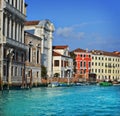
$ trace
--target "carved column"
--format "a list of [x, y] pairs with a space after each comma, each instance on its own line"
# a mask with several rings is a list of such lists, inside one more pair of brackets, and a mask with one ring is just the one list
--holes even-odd
[[7, 52], [8, 56], [8, 90], [10, 85], [12, 83], [11, 80], [11, 71], [12, 65], [13, 55], [14, 57], [13, 49], [11, 48], [9, 49], [8, 50], [8, 54]]

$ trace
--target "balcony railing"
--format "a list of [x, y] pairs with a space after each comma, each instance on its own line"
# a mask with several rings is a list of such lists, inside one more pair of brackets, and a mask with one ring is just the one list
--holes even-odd
[[6, 43], [15, 47], [20, 48], [26, 50], [27, 50], [28, 46], [22, 43], [9, 38], [6, 38]]
[[3, 8], [7, 9], [9, 11], [13, 14], [17, 16], [21, 19], [25, 21], [26, 17], [24, 14], [17, 9], [15, 8], [11, 5], [5, 1], [4, 2]]

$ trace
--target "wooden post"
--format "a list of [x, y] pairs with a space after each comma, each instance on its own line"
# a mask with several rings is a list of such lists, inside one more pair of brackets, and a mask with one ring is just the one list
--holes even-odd
[[32, 88], [32, 68], [30, 71], [30, 88]]
[[25, 69], [23, 69], [22, 72], [22, 86], [20, 87], [24, 88], [25, 86], [25, 82], [24, 84], [25, 80]]
[[1, 78], [1, 74], [0, 76], [0, 90], [3, 90], [3, 83]]

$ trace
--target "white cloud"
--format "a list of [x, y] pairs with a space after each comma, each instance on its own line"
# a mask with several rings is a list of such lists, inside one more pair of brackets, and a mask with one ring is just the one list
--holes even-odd
[[61, 28], [61, 27], [56, 30], [56, 35], [63, 38], [67, 38], [70, 39], [68, 38], [77, 39], [82, 39], [84, 37], [85, 33], [84, 32], [80, 32], [76, 31], [76, 27], [75, 29], [76, 26], [73, 26], [69, 27], [65, 27]]

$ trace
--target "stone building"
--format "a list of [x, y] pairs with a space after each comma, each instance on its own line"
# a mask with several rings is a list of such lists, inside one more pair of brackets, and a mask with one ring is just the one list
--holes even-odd
[[83, 78], [88, 79], [89, 77], [89, 75], [91, 71], [91, 59], [92, 61], [91, 57], [91, 53], [87, 50], [82, 49], [78, 48], [79, 49], [76, 49], [73, 51], [76, 57], [75, 56], [76, 68], [75, 66], [76, 74], [75, 72], [76, 76], [79, 76]]
[[10, 84], [15, 83], [21, 83], [22, 81], [22, 72], [25, 67], [25, 53], [27, 49], [27, 47], [24, 43], [24, 24], [26, 17], [26, 6], [27, 6], [24, 1], [25, 0], [0, 0], [0, 55], [0, 79], [2, 83], [6, 83]]
[[103, 81], [104, 80], [108, 81], [109, 80], [113, 81], [115, 80], [120, 81], [120, 53], [118, 52], [110, 52], [98, 50], [93, 50], [91, 51], [92, 55], [92, 60], [91, 69], [91, 73], [95, 73], [97, 76], [97, 80]]
[[41, 61], [41, 65], [44, 65], [47, 69], [47, 74], [50, 78], [52, 75], [52, 42], [53, 38], [54, 26], [49, 20], [43, 20], [39, 21], [29, 21], [25, 22], [25, 30], [30, 33], [35, 35], [41, 38], [41, 54], [42, 54], [41, 59], [42, 63]]
[[[27, 82], [31, 80], [30, 79], [32, 76], [32, 84], [38, 85], [37, 84], [41, 83], [41, 39], [37, 36], [31, 34], [27, 32], [25, 32], [25, 43], [28, 47], [26, 54], [25, 70], [25, 75], [26, 79], [25, 78], [24, 81], [25, 84], [25, 81], [27, 78]], [[30, 78], [30, 72], [32, 75]]]
[[64, 46], [53, 46], [53, 75], [56, 76], [56, 74], [61, 78], [68, 77], [72, 77], [73, 71], [73, 59], [70, 57], [69, 52], [69, 47], [65, 45], [66, 46], [62, 45]]

